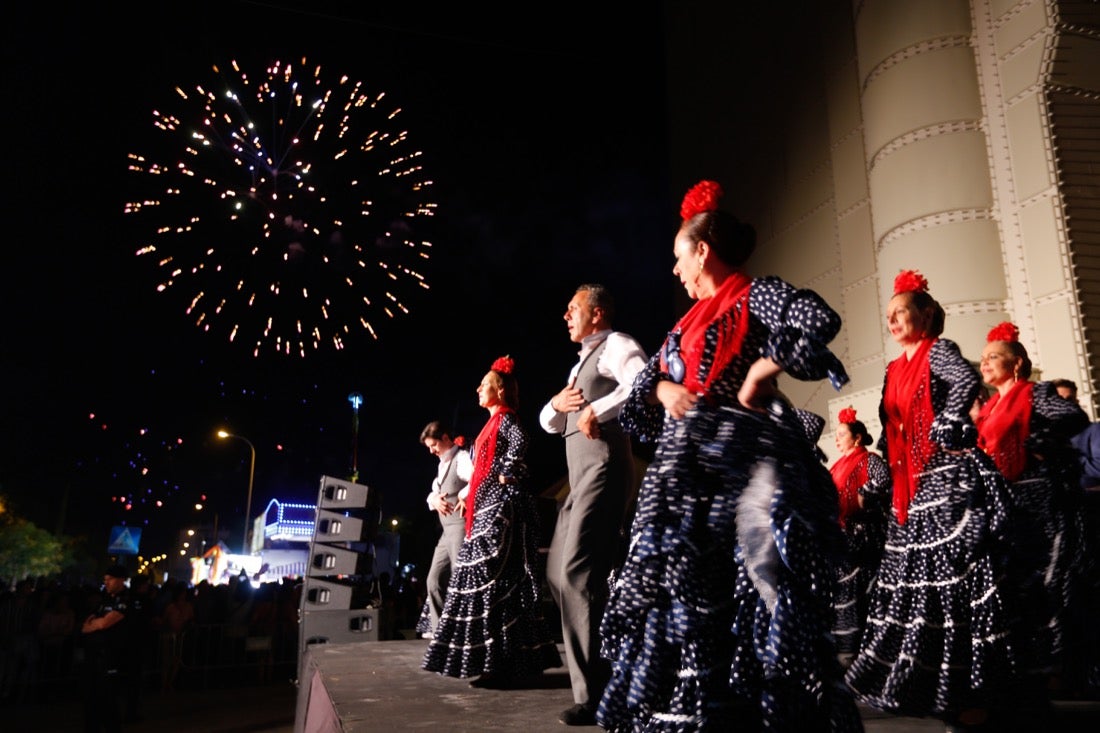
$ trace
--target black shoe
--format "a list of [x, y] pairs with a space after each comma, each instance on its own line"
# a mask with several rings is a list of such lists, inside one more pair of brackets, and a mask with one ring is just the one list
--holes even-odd
[[596, 719], [594, 711], [582, 704], [576, 704], [571, 707], [560, 714], [559, 721], [568, 726], [593, 726], [597, 725]]

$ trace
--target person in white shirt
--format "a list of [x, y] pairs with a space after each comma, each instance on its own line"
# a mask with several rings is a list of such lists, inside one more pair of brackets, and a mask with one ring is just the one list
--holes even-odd
[[566, 386], [541, 409], [540, 423], [545, 431], [564, 436], [568, 470], [569, 493], [560, 508], [547, 560], [547, 582], [561, 613], [563, 638], [575, 704], [558, 718], [567, 725], [595, 725], [595, 711], [610, 674], [609, 663], [600, 656], [599, 626], [609, 593], [608, 582], [620, 544], [627, 499], [634, 482], [634, 462], [630, 442], [618, 423], [619, 409], [629, 394], [636, 374], [646, 365], [647, 357], [638, 342], [627, 334], [612, 330], [613, 300], [608, 290], [600, 284], [584, 284], [577, 288], [564, 315], [571, 341], [581, 344], [578, 361], [570, 371]]
[[427, 498], [428, 509], [438, 513], [442, 532], [435, 548], [426, 580], [426, 601], [416, 629], [421, 638], [432, 638], [440, 618], [451, 573], [465, 534], [465, 500], [472, 471], [472, 464], [469, 451], [465, 449], [463, 437], [452, 438], [451, 432], [441, 421], [431, 421], [421, 432], [420, 441], [439, 462], [437, 473]]

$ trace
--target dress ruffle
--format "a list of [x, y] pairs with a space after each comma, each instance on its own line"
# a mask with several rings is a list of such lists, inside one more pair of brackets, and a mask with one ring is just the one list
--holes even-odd
[[421, 666], [426, 670], [453, 677], [471, 677], [488, 673], [514, 679], [539, 673], [562, 663], [542, 612], [541, 589], [542, 562], [538, 553], [538, 518], [533, 499], [516, 483], [499, 483], [503, 466], [515, 467], [514, 475], [521, 475], [527, 435], [513, 415], [506, 415], [501, 423], [491, 469], [476, 491], [472, 532], [463, 542], [452, 573], [440, 619]]
[[[628, 560], [616, 580], [602, 629], [604, 655], [613, 660], [614, 673], [600, 708], [598, 720], [608, 730], [704, 730], [745, 724], [746, 716], [782, 730], [816, 730], [832, 719], [836, 730], [861, 730], [860, 719], [847, 691], [837, 685], [840, 675], [830, 634], [835, 563], [842, 546], [831, 479], [811, 450], [793, 410], [778, 402], [767, 416], [731, 408], [704, 409], [673, 427], [676, 446], [698, 446], [698, 452], [678, 450], [674, 456], [660, 450], [643, 483]], [[692, 464], [703, 473], [690, 482], [675, 479]]]
[[[612, 675], [596, 715], [601, 726], [612, 731], [774, 730], [809, 731], [860, 731], [863, 726], [850, 693], [844, 688], [830, 632], [834, 560], [841, 547], [835, 488], [792, 408], [779, 401], [765, 414], [739, 409], [736, 395], [751, 365], [771, 348], [781, 366], [793, 375], [847, 379], [842, 366], [824, 346], [840, 330], [840, 318], [813, 292], [797, 289], [776, 277], [753, 280], [748, 305], [749, 329], [739, 352], [730, 359], [705, 398], [681, 420], [674, 419], [648, 400], [659, 380], [668, 379], [656, 354], [638, 376], [619, 417], [625, 430], [641, 440], [658, 444], [640, 487], [627, 557], [616, 576], [601, 627], [602, 654], [612, 662]], [[715, 361], [716, 333], [707, 330], [701, 363], [704, 373]]]
[[1018, 651], [1013, 634], [1012, 596], [1006, 595], [1004, 577], [1010, 500], [1003, 477], [986, 454], [976, 449], [957, 454], [940, 451], [927, 463], [904, 525], [891, 522], [859, 654], [848, 671], [845, 679], [864, 703], [894, 714], [920, 716], [953, 714], [1009, 681], [1015, 673]]

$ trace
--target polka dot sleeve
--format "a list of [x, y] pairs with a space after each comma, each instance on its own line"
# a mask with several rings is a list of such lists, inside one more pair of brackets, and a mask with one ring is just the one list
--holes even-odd
[[941, 338], [935, 342], [929, 352], [929, 358], [934, 418], [930, 433], [930, 440], [948, 450], [962, 450], [975, 447], [977, 442], [977, 430], [969, 416], [969, 410], [977, 396], [980, 386], [980, 378], [974, 367], [964, 358], [955, 342]]
[[771, 358], [793, 377], [803, 380], [816, 380], [828, 377], [834, 388], [839, 389], [850, 380], [840, 360], [826, 347], [841, 328], [841, 318], [815, 291], [797, 288], [773, 275], [755, 280], [750, 295], [750, 312], [768, 328], [769, 335], [761, 355]]

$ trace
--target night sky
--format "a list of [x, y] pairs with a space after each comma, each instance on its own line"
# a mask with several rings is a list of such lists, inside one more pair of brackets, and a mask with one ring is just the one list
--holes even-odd
[[[411, 532], [436, 530], [422, 502], [436, 464], [416, 439], [425, 422], [441, 417], [472, 438], [486, 419], [474, 389], [494, 357], [507, 353], [516, 358], [523, 418], [532, 436], [530, 462], [537, 491], [564, 474], [563, 446], [537, 427], [537, 410], [561, 385], [576, 355], [560, 316], [577, 283], [602, 280], [617, 294], [617, 324], [653, 351], [677, 313], [671, 251], [680, 194], [668, 184], [660, 3], [632, 3], [629, 19], [590, 3], [558, 3], [502, 15], [456, 6], [446, 14], [357, 2], [264, 3], [212, 2], [156, 4], [124, 2], [104, 9], [23, 8], [6, 24], [4, 90], [9, 234], [2, 266], [4, 415], [0, 449], [0, 489], [16, 512], [46, 529], [106, 542], [110, 526], [124, 522], [144, 527], [143, 555], [167, 550], [181, 527], [200, 520], [191, 507], [202, 496], [223, 525], [242, 526], [249, 452], [245, 443], [214, 438], [219, 426], [250, 439], [257, 449], [253, 514], [271, 500], [314, 502], [321, 475], [347, 477], [354, 461], [362, 482], [380, 491], [386, 517], [398, 515]], [[400, 281], [393, 288], [410, 312], [376, 322], [378, 339], [353, 329], [342, 350], [253, 354], [251, 346], [196, 327], [177, 294], [155, 290], [163, 275], [136, 250], [148, 237], [150, 218], [122, 214], [126, 202], [159, 195], [156, 181], [127, 172], [127, 152], [154, 151], [168, 161], [172, 153], [151, 114], [179, 102], [174, 87], [193, 87], [235, 61], [255, 79], [273, 60], [296, 64], [304, 57], [330, 80], [345, 74], [387, 94], [432, 180], [436, 215], [415, 224], [433, 248], [420, 269], [430, 290]], [[314, 178], [333, 187], [335, 207], [345, 189], [318, 163]], [[351, 392], [363, 394], [355, 443]], [[241, 309], [240, 321], [261, 321], [269, 314]], [[333, 316], [355, 320], [342, 304]], [[218, 252], [232, 253], [235, 241], [224, 241]], [[128, 497], [130, 510], [111, 498]]]

